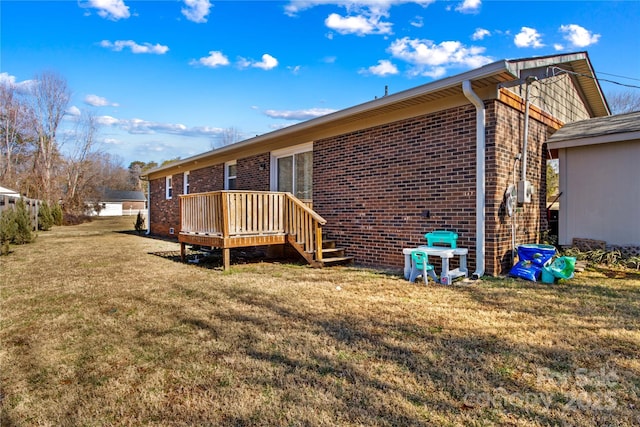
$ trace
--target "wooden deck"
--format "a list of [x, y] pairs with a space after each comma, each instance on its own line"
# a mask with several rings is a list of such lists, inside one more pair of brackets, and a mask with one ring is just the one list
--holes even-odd
[[230, 263], [230, 249], [241, 247], [288, 244], [295, 248], [312, 266], [322, 266], [322, 226], [327, 222], [303, 202], [289, 193], [280, 192], [232, 191], [217, 191], [205, 193], [198, 193], [180, 196], [181, 228], [179, 234], [179, 241], [181, 245], [181, 256], [184, 261], [186, 244], [222, 248], [223, 268], [228, 270]]

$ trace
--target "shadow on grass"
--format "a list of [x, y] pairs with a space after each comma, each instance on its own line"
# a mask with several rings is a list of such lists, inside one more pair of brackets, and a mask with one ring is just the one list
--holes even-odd
[[[293, 258], [267, 257], [264, 251], [261, 247], [250, 247], [246, 248], [231, 249], [230, 254], [231, 258], [230, 263], [233, 268], [234, 265], [255, 264], [263, 262], [297, 265], [306, 265], [299, 259]], [[202, 251], [187, 249], [185, 257], [187, 264], [202, 268], [221, 270], [223, 265], [221, 249], [215, 248], [211, 250]], [[149, 252], [150, 255], [154, 255], [174, 262], [182, 263], [180, 251], [163, 251]]]
[[[230, 352], [243, 354], [256, 361], [273, 366], [272, 375], [248, 375], [244, 382], [251, 382], [259, 389], [279, 390], [283, 399], [280, 405], [295, 406], [309, 392], [322, 397], [307, 403], [315, 412], [332, 414], [333, 420], [358, 425], [432, 425], [443, 419], [456, 419], [465, 424], [500, 423], [515, 419], [540, 425], [571, 425], [576, 424], [574, 406], [579, 404], [581, 420], [589, 419], [599, 425], [610, 423], [625, 425], [619, 414], [599, 408], [591, 399], [599, 391], [587, 390], [586, 399], [576, 403], [573, 394], [584, 391], [577, 385], [575, 373], [584, 368], [584, 352], [589, 352], [590, 345], [577, 351], [568, 346], [546, 347], [516, 342], [478, 328], [473, 331], [449, 330], [423, 323], [371, 317], [348, 313], [312, 312], [307, 307], [293, 308], [277, 295], [266, 295], [258, 289], [220, 289], [235, 309], [216, 312], [211, 296], [182, 288], [182, 292], [189, 292], [191, 297], [212, 305], [213, 318], [226, 327], [245, 331]], [[210, 320], [189, 318], [183, 321], [217, 338], [221, 332]], [[307, 339], [294, 331], [303, 331], [322, 338], [323, 346], [306, 348]], [[264, 342], [265, 335], [286, 336], [286, 346]], [[236, 425], [250, 425], [253, 418], [233, 416]], [[563, 388], [562, 378], [568, 379], [571, 389]], [[624, 357], [633, 358], [633, 354], [625, 350]], [[604, 366], [607, 359], [593, 361]], [[400, 379], [393, 374], [400, 371]]]

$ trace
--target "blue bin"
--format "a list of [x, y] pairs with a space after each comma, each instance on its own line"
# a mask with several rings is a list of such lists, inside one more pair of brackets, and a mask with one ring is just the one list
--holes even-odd
[[544, 265], [550, 261], [556, 253], [556, 248], [550, 245], [534, 244], [524, 244], [517, 247], [519, 262], [514, 266], [513, 266], [509, 273], [510, 275], [532, 281], [538, 281], [540, 279]]

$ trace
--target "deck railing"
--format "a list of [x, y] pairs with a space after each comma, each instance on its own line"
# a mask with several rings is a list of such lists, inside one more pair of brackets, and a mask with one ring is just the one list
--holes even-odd
[[309, 207], [308, 204], [285, 192], [229, 191], [216, 191], [205, 193], [198, 193], [180, 196], [181, 233], [214, 236], [225, 238], [286, 234], [292, 241], [309, 254], [315, 254], [315, 261], [321, 261], [322, 236], [321, 227], [327, 222]]

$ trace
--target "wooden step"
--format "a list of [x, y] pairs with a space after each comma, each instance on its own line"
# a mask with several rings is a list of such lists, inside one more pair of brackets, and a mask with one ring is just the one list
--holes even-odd
[[327, 239], [325, 240], [323, 237], [322, 245], [323, 249], [331, 249], [336, 248], [336, 242], [335, 240]]
[[323, 266], [327, 266], [338, 265], [348, 264], [353, 262], [354, 258], [350, 256], [344, 256], [342, 257], [337, 257], [323, 258], [322, 263]]
[[344, 256], [345, 248], [337, 248], [333, 247], [335, 248], [323, 248], [322, 251], [323, 258], [341, 257]]

